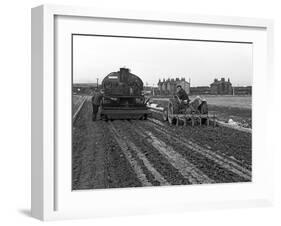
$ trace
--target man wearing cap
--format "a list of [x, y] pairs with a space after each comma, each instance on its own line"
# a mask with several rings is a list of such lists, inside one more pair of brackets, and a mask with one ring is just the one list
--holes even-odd
[[96, 121], [97, 117], [97, 115], [99, 108], [102, 98], [102, 93], [100, 91], [96, 90], [95, 89], [94, 94], [92, 98], [92, 110], [93, 108], [92, 117], [92, 121]]

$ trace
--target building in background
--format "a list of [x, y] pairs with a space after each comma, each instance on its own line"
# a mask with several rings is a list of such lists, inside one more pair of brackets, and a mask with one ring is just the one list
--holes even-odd
[[211, 94], [211, 90], [209, 86], [200, 86], [196, 87], [190, 87], [190, 94], [193, 95], [209, 95]]
[[182, 79], [177, 78], [173, 79], [175, 78], [170, 79], [171, 78], [167, 79], [163, 79], [161, 82], [160, 78], [158, 84], [159, 94], [162, 95], [172, 95], [176, 94], [177, 90], [176, 89], [177, 85], [181, 85], [182, 87], [186, 92], [188, 95], [190, 92], [190, 82], [186, 81], [185, 78], [180, 78]]
[[144, 86], [143, 92], [145, 95], [154, 96], [159, 95], [159, 93], [160, 95], [159, 88], [154, 86], [150, 86], [146, 85], [147, 86]]
[[233, 95], [252, 95], [252, 86], [234, 86], [233, 89]]
[[214, 81], [210, 86], [206, 86], [190, 87], [190, 94], [193, 95], [252, 95], [252, 86], [232, 86], [232, 85], [229, 78], [227, 81], [223, 78], [220, 79], [222, 80], [214, 79]]
[[214, 78], [214, 82], [210, 84], [211, 94], [216, 95], [232, 95], [233, 93], [232, 89], [232, 85], [229, 78], [228, 79], [226, 82], [225, 78], [221, 78], [221, 80], [215, 79]]

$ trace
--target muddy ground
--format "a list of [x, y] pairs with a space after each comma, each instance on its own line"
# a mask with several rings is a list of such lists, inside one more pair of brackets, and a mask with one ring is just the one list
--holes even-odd
[[251, 134], [237, 131], [228, 128], [203, 126], [201, 127], [180, 127], [172, 126], [157, 119], [153, 118], [138, 121], [118, 120], [106, 122], [100, 120], [93, 122], [91, 120], [91, 105], [89, 101], [86, 101], [79, 114], [73, 126], [72, 171], [72, 187], [74, 190], [81, 189], [88, 189], [134, 187], [169, 185], [202, 184], [216, 183], [247, 182], [251, 181], [252, 156], [251, 155]]

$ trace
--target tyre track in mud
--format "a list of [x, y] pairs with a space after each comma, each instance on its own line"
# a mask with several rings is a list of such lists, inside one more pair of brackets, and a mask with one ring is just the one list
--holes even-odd
[[206, 147], [213, 150], [211, 152], [217, 152], [218, 154], [237, 162], [239, 164], [251, 171], [252, 165], [252, 151], [251, 153], [252, 145], [252, 135], [250, 134], [239, 131], [229, 128], [222, 127], [202, 126], [197, 126], [193, 127], [189, 126], [172, 126], [165, 122], [159, 120], [163, 119], [157, 118], [149, 118], [149, 121], [153, 121], [154, 123], [159, 125], [168, 130], [176, 136], [181, 136], [188, 137], [188, 139], [201, 146]]
[[104, 179], [106, 182], [106, 187], [109, 188], [135, 187], [139, 187], [143, 185], [140, 182], [136, 177], [133, 170], [130, 165], [123, 153], [120, 146], [119, 146], [109, 128], [108, 123], [101, 121], [102, 125], [104, 137], [103, 144], [106, 150], [105, 157], [105, 164], [106, 174]]
[[[228, 164], [237, 168], [244, 173], [246, 177], [251, 175], [251, 166], [247, 165], [244, 161], [240, 161], [234, 158], [228, 156], [227, 154], [220, 150], [214, 150], [207, 144], [202, 144], [192, 138], [189, 137], [188, 139], [182, 135], [181, 135], [177, 133], [173, 138], [174, 138], [180, 142], [184, 142], [189, 144], [191, 145], [193, 149], [197, 149], [198, 150], [202, 153], [202, 152], [206, 153], [214, 158], [218, 159]], [[170, 132], [174, 132], [162, 122], [158, 120], [154, 119], [147, 120], [154, 124], [158, 125], [158, 129], [165, 133]]]
[[[89, 125], [87, 116], [88, 110], [87, 106], [83, 106], [79, 112], [75, 125], [73, 127], [73, 138], [75, 137], [77, 139], [73, 139], [72, 154], [72, 190], [81, 189], [89, 189], [92, 185], [92, 180], [95, 180], [95, 187], [99, 188], [100, 187], [105, 187], [104, 183], [97, 179], [103, 175], [102, 170], [102, 166], [99, 166], [101, 169], [100, 171], [93, 169], [98, 167], [98, 165], [96, 165], [94, 159], [98, 156], [94, 156], [97, 154], [92, 150], [94, 145], [99, 145], [99, 143], [95, 143], [102, 137], [97, 137], [97, 139], [93, 139], [96, 133]], [[101, 156], [98, 157], [102, 161]], [[88, 142], [84, 142], [86, 139]]]
[[[136, 137], [140, 138], [148, 146], [150, 146], [149, 151], [154, 153], [157, 152], [160, 154], [156, 160], [157, 161], [161, 161], [162, 159], [166, 159], [167, 163], [171, 166], [170, 171], [176, 171], [189, 183], [194, 184], [213, 183], [215, 182], [203, 173], [195, 166], [186, 159], [180, 154], [173, 149], [173, 147], [169, 146], [159, 139], [151, 134], [150, 133], [148, 137], [145, 133], [150, 131], [143, 131], [135, 126], [136, 125], [125, 123], [122, 125], [126, 127], [126, 131], [131, 130], [127, 134], [127, 139], [133, 139], [130, 137]], [[181, 184], [176, 182], [175, 184]]]
[[72, 186], [73, 190], [80, 189], [135, 187], [169, 185], [199, 184], [220, 183], [251, 181], [251, 174], [250, 167], [237, 159], [233, 159], [228, 155], [223, 152], [213, 151], [215, 147], [208, 143], [197, 142], [194, 136], [189, 136], [189, 131], [182, 130], [175, 128], [156, 119], [150, 119], [147, 121], [138, 121], [116, 120], [111, 122], [99, 121], [91, 122], [91, 105], [90, 100], [86, 100], [85, 104], [81, 109], [73, 126], [72, 167]]
[[[245, 163], [244, 161], [240, 161], [233, 157], [229, 156], [221, 150], [213, 150], [216, 149], [209, 146], [211, 145], [206, 144], [202, 144], [202, 142], [199, 142], [193, 138], [189, 137], [188, 139], [181, 134], [176, 133], [177, 137], [185, 142], [189, 143], [189, 144], [205, 149], [203, 150], [211, 151], [210, 155], [218, 156], [218, 158], [221, 158], [223, 155], [224, 161], [229, 161], [231, 165], [237, 165], [237, 169], [238, 168], [242, 167], [241, 170], [246, 172], [244, 173], [251, 174], [251, 171], [248, 169], [251, 169], [251, 166], [246, 164]], [[152, 122], [154, 124], [158, 125], [158, 129], [159, 129], [166, 133], [169, 132], [174, 133], [175, 131], [171, 128], [168, 126], [164, 123], [158, 120], [150, 118], [148, 121]], [[243, 168], [242, 166], [240, 165], [243, 165]]]
[[[163, 151], [166, 149], [168, 150], [172, 150], [171, 154], [177, 157], [180, 161], [184, 160], [188, 162], [191, 167], [187, 168], [183, 166], [183, 169], [187, 169], [186, 174], [192, 170], [196, 172], [200, 175], [202, 175], [200, 180], [196, 181], [192, 180], [191, 183], [194, 184], [198, 184], [204, 183], [202, 184], [217, 183], [225, 183], [230, 182], [241, 181], [241, 178], [238, 178], [234, 175], [230, 175], [223, 170], [212, 162], [205, 158], [179, 145], [178, 143], [172, 142], [169, 138], [172, 134], [168, 134], [165, 136], [145, 127], [137, 125], [138, 122], [134, 122], [136, 127], [143, 133], [143, 138], [150, 142], [154, 145], [156, 149]], [[198, 178], [198, 176], [194, 176], [194, 178]], [[206, 177], [204, 180], [202, 177]]]
[[[146, 157], [134, 143], [129, 140], [127, 136], [125, 136], [123, 132], [116, 128], [120, 128], [120, 123], [116, 122], [112, 123], [110, 123], [111, 129], [110, 127], [111, 130], [114, 134], [116, 140], [121, 148], [127, 159], [130, 163], [136, 174], [138, 178], [141, 182], [143, 186], [149, 186], [153, 185], [149, 180], [146, 175], [149, 175], [144, 173], [144, 167], [149, 173], [154, 177], [153, 181], [158, 181], [156, 182], [160, 183], [155, 185], [170, 185], [170, 184], [154, 167]], [[140, 161], [142, 161], [142, 164], [140, 164]]]
[[142, 137], [135, 131], [135, 127], [132, 124], [127, 121], [120, 121], [120, 127], [123, 128], [125, 139], [128, 140], [128, 139], [132, 142], [138, 147], [139, 147], [140, 152], [145, 156], [150, 163], [152, 165], [156, 168], [161, 175], [163, 175], [168, 182], [173, 185], [178, 185], [191, 184], [191, 182], [183, 176], [173, 167], [169, 161], [165, 158], [149, 143], [142, 139]]
[[126, 159], [123, 155], [121, 150], [109, 130], [107, 123], [101, 121], [91, 122], [91, 105], [89, 99], [82, 108], [73, 127], [72, 142], [72, 190], [85, 189], [113, 188], [124, 187], [138, 187], [142, 185], [135, 176]]
[[[186, 149], [199, 154], [216, 164], [220, 167], [237, 175], [244, 179], [241, 181], [250, 181], [251, 179], [251, 171], [244, 167], [237, 163], [239, 162], [232, 159], [231, 159], [224, 155], [219, 155], [218, 153], [211, 150], [210, 149], [197, 144], [192, 141], [192, 139], [188, 139], [185, 137], [178, 135], [174, 134], [170, 134], [174, 131], [170, 131], [168, 127], [163, 123], [157, 120], [153, 119], [146, 122], [144, 122], [142, 126], [148, 126], [149, 130], [152, 130], [158, 133], [163, 137], [175, 143], [176, 145], [174, 146], [180, 145]], [[134, 122], [139, 126], [140, 126], [138, 122]]]

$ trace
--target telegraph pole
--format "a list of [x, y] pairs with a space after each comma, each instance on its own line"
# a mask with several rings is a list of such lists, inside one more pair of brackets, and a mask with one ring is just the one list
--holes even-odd
[[99, 86], [98, 80], [99, 82], [99, 78], [97, 78], [97, 90]]

